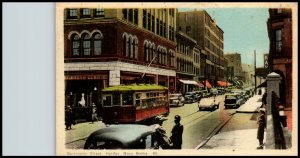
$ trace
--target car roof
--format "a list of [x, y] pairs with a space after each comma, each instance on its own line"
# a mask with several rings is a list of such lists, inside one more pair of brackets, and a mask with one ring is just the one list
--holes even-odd
[[141, 138], [155, 132], [156, 128], [158, 128], [158, 125], [155, 124], [150, 126], [134, 124], [122, 124], [118, 125], [111, 125], [107, 127], [103, 128], [92, 133], [89, 137], [90, 138], [100, 140], [112, 140], [117, 141], [123, 144], [124, 147], [127, 147], [139, 140]]

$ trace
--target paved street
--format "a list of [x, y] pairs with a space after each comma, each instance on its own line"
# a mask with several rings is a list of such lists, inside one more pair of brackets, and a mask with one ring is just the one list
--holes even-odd
[[[168, 136], [170, 136], [172, 128], [174, 125], [174, 116], [179, 114], [182, 118], [181, 123], [184, 127], [183, 138], [183, 143], [182, 147], [185, 149], [193, 149], [197, 147], [202, 141], [206, 140], [207, 137], [223, 123], [227, 121], [227, 120], [231, 118], [236, 109], [224, 109], [224, 94], [216, 97], [217, 100], [220, 101], [220, 109], [213, 111], [199, 111], [198, 108], [197, 103], [187, 104], [182, 107], [170, 107], [170, 113], [163, 125], [166, 130]], [[72, 130], [66, 130], [66, 144], [67, 148], [78, 149], [83, 148], [86, 137], [91, 133], [96, 130], [105, 127], [105, 126], [101, 121], [93, 123], [89, 123], [91, 122], [77, 124], [73, 126]]]

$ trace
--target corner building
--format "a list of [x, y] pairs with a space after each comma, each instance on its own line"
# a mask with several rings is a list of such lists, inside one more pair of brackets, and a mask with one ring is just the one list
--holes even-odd
[[115, 85], [136, 83], [141, 80], [146, 83], [159, 84], [167, 87], [171, 90], [175, 90], [176, 84], [175, 79], [176, 75], [175, 66], [175, 59], [176, 43], [175, 42], [176, 18], [177, 9], [136, 9], [132, 8], [116, 9], [106, 9], [94, 7], [96, 8], [69, 8], [64, 10], [64, 62], [65, 84], [65, 93], [67, 98], [72, 98], [71, 100], [65, 99], [73, 106], [77, 106], [78, 101], [81, 99], [83, 93], [86, 101], [86, 105], [90, 106], [92, 102], [91, 92], [96, 88], [98, 92], [105, 87]]

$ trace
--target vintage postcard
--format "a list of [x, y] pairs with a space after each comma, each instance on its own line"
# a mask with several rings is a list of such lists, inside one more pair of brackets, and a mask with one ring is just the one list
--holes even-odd
[[116, 156], [213, 155], [296, 155], [298, 148], [297, 78], [298, 26], [298, 8], [296, 3], [145, 3], [56, 3], [56, 151], [57, 155], [80, 156]]

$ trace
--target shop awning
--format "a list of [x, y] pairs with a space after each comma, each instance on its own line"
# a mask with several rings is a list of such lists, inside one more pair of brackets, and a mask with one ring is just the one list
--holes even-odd
[[233, 85], [228, 82], [221, 81], [217, 81], [217, 84], [222, 87], [226, 87], [231, 85]]
[[207, 79], [205, 83], [207, 88], [212, 88], [212, 86]]
[[188, 84], [197, 85], [199, 84], [195, 81], [191, 80], [178, 80], [181, 82], [185, 84]]

